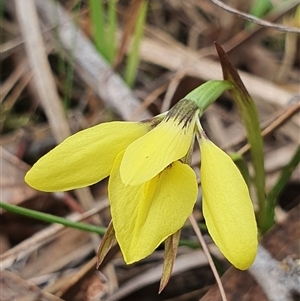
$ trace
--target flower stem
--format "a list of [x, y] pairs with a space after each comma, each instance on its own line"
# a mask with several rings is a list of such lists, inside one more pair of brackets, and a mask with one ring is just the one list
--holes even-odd
[[198, 227], [197, 222], [192, 213], [189, 217], [189, 220], [192, 226], [205, 254], [208, 260], [208, 262], [211, 268], [215, 278], [220, 291], [221, 296], [223, 301], [227, 301], [227, 298], [219, 275], [216, 269], [215, 265], [211, 256], [208, 248], [203, 237], [201, 232]]
[[82, 230], [89, 232], [98, 233], [96, 234], [104, 235], [106, 228], [88, 224], [86, 223], [76, 222], [60, 217], [45, 213], [39, 212], [34, 210], [28, 209], [18, 206], [9, 204], [2, 202], [0, 202], [0, 208], [2, 208], [6, 210], [14, 213], [19, 214], [32, 218], [40, 220], [44, 222], [51, 223], [56, 223], [61, 224], [65, 226]]

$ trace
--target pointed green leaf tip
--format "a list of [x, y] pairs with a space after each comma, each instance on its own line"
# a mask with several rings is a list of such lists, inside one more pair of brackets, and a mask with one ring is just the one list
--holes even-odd
[[201, 116], [204, 111], [210, 105], [225, 91], [234, 87], [232, 83], [230, 81], [218, 80], [212, 80], [203, 84], [197, 88], [195, 89], [187, 95], [186, 95], [185, 99], [189, 100], [193, 102], [199, 107]]

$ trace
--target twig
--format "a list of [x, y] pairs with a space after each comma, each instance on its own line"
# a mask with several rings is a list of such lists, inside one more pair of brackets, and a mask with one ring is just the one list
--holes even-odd
[[[158, 65], [170, 70], [175, 71], [180, 70], [184, 65], [185, 67], [186, 76], [190, 76], [200, 78], [205, 81], [210, 80], [218, 80], [222, 78], [222, 76], [219, 63], [212, 60], [201, 57], [195, 52], [185, 47], [181, 44], [175, 41], [172, 37], [168, 36], [163, 43], [157, 40], [159, 39], [145, 37], [142, 42], [140, 51], [141, 59], [147, 62]], [[276, 107], [281, 106], [287, 106], [294, 94], [269, 81], [242, 71], [238, 71], [249, 93], [257, 103], [258, 107], [266, 102]]]
[[[46, 114], [55, 139], [58, 143], [62, 141], [71, 134], [70, 128], [66, 119], [63, 107], [60, 99], [57, 90], [52, 74], [42, 36], [34, 0], [23, 1], [15, 0], [15, 4], [18, 20], [24, 40], [25, 44], [26, 53], [28, 57], [29, 63], [32, 68], [34, 82], [42, 104]], [[83, 188], [75, 191], [78, 198], [84, 209], [89, 209], [93, 207], [94, 201], [89, 189], [87, 188]], [[100, 222], [100, 217], [94, 216], [95, 221]], [[43, 1], [43, 5], [45, 5], [47, 1]]]
[[[161, 276], [162, 264], [160, 264], [150, 269], [143, 273], [133, 277], [125, 283], [117, 290], [111, 295], [106, 298], [105, 301], [115, 301], [120, 300], [134, 292], [135, 292], [145, 287], [150, 284], [152, 284], [159, 281]], [[196, 267], [200, 267], [206, 265], [207, 265], [207, 260], [203, 253], [199, 254], [198, 250], [184, 255], [179, 256], [175, 261], [172, 276], [177, 275], [184, 272]]]
[[192, 213], [189, 217], [189, 220], [201, 245], [206, 256], [208, 260], [208, 262], [211, 268], [215, 278], [220, 291], [221, 296], [223, 301], [227, 301], [227, 300], [223, 286], [219, 275], [217, 271], [209, 251], [207, 246], [199, 229], [197, 222], [194, 217]]
[[[252, 41], [258, 37], [262, 33], [265, 28], [266, 27], [262, 27], [256, 26], [256, 27], [250, 30], [250, 31], [245, 28], [244, 30], [240, 31], [234, 36], [223, 44], [222, 46], [228, 54], [229, 53], [237, 49], [241, 46]], [[288, 1], [284, 1], [279, 4], [269, 13], [264, 18], [270, 22], [272, 22], [276, 21], [281, 18], [286, 14], [295, 9], [299, 3], [299, 0], [290, 0]]]
[[[52, 240], [57, 234], [65, 229], [64, 225], [58, 224], [54, 224], [38, 232], [32, 236], [27, 239], [23, 241], [0, 256], [1, 266], [2, 269], [10, 267], [14, 261], [19, 260], [35, 250], [46, 244]], [[87, 211], [82, 214], [72, 214], [67, 217], [70, 221], [77, 222], [82, 221], [89, 218], [93, 216], [103, 209], [107, 208], [108, 205], [108, 201], [104, 201], [97, 204], [95, 204], [94, 208]]]
[[300, 33], [300, 29], [299, 28], [291, 27], [266, 21], [256, 17], [250, 14], [244, 13], [227, 5], [222, 2], [218, 0], [209, 0], [212, 2], [223, 9], [230, 13], [232, 13], [240, 17], [249, 21], [265, 27], [273, 28], [274, 29], [285, 32]]
[[[128, 120], [132, 119], [132, 115], [140, 104], [139, 100], [134, 96], [129, 88], [125, 84], [119, 75], [115, 74], [112, 69], [96, 50], [92, 44], [80, 29], [75, 27], [69, 15], [64, 10], [58, 2], [42, 0], [35, 0], [36, 5], [39, 12], [43, 17], [43, 21], [46, 22], [48, 27], [53, 28], [58, 26], [58, 35], [64, 49], [73, 54], [75, 63], [75, 67], [79, 75], [93, 90], [103, 101], [109, 107], [116, 113], [121, 116], [124, 120]], [[152, 116], [147, 111], [143, 111], [138, 117], [140, 119], [146, 119]], [[53, 14], [54, 10], [58, 13]], [[56, 20], [53, 16], [57, 16]], [[74, 40], [77, 43], [74, 45]]]
[[166, 111], [170, 109], [172, 99], [179, 85], [182, 80], [186, 75], [184, 68], [183, 68], [179, 70], [171, 80], [169, 85], [168, 86], [165, 96], [162, 103], [161, 109], [161, 113]]
[[24, 73], [24, 72], [28, 70], [28, 64], [26, 59], [23, 59], [18, 65], [8, 78], [4, 81], [4, 83], [0, 85], [0, 92], [1, 90], [0, 99], [0, 103], [2, 103], [5, 98]]
[[278, 75], [276, 77], [276, 81], [279, 82], [286, 82], [288, 78], [288, 75], [291, 70], [293, 66], [293, 62], [294, 62], [297, 55], [297, 49], [298, 37], [296, 34], [292, 33], [287, 33], [286, 36], [285, 40], [284, 55], [280, 66], [278, 71]]
[[259, 245], [257, 256], [253, 264], [249, 269], [249, 271], [259, 284], [267, 296], [269, 301], [290, 301], [294, 300], [292, 296], [293, 292], [300, 294], [300, 272], [299, 265], [290, 258], [281, 263], [275, 260], [266, 249]]
[[[276, 119], [261, 132], [262, 137], [264, 138], [271, 134], [272, 133], [284, 124], [291, 119], [292, 115], [293, 116], [300, 111], [300, 103], [296, 103], [296, 104], [282, 112], [280, 114]], [[246, 143], [238, 152], [242, 155], [249, 151], [250, 147], [249, 143]]]
[[27, 56], [34, 75], [33, 79], [36, 85], [40, 100], [46, 113], [55, 138], [57, 142], [60, 142], [70, 135], [70, 130], [65, 118], [63, 108], [61, 103], [47, 58], [46, 50], [43, 41], [39, 26], [39, 21], [35, 7], [34, 0], [22, 1], [15, 0], [15, 5], [20, 27], [25, 43], [25, 47]]
[[4, 270], [2, 270], [0, 274], [1, 292], [1, 300], [7, 300], [30, 301], [35, 300], [52, 301], [62, 301], [64, 300], [47, 292], [43, 291], [31, 282], [23, 279], [19, 276], [16, 275], [11, 272]]

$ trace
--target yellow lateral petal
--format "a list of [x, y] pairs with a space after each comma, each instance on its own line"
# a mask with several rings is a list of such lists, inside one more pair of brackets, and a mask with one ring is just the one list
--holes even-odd
[[111, 122], [101, 124], [79, 132], [69, 137], [39, 160], [33, 166], [26, 175], [25, 180], [30, 186], [42, 191], [63, 191], [87, 186], [95, 183], [108, 176], [112, 167], [114, 161], [118, 153], [123, 150], [131, 143], [138, 138], [147, 133], [149, 129], [149, 125], [145, 123], [135, 122]]
[[210, 141], [202, 138], [200, 142], [201, 156], [201, 167], [200, 171], [203, 196], [203, 212], [209, 232], [214, 241], [226, 258], [236, 267], [243, 270], [248, 268], [253, 262], [255, 258], [257, 250], [257, 229], [253, 206], [250, 198], [248, 189], [239, 171], [229, 156]]
[[182, 227], [188, 217], [191, 213], [197, 196], [198, 189], [195, 174], [191, 168], [187, 165], [177, 161], [167, 168], [157, 176], [148, 182], [135, 186], [125, 186], [121, 180], [119, 170], [123, 154], [122, 152], [118, 156], [114, 164], [109, 181], [109, 197], [111, 205], [111, 211], [116, 237], [124, 257], [125, 262], [129, 264], [139, 260], [151, 254], [162, 241]]
[[173, 118], [170, 118], [161, 122], [160, 124], [144, 136], [135, 141], [127, 147], [121, 166], [120, 170], [123, 183], [127, 185], [137, 185], [146, 182], [155, 176], [171, 163], [185, 156], [187, 153], [191, 144], [194, 128], [195, 118], [185, 126], [177, 120]]

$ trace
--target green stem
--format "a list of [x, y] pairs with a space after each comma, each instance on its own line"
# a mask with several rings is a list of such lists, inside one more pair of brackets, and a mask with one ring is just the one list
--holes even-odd
[[93, 36], [96, 47], [100, 54], [101, 53], [104, 57], [104, 58], [108, 60], [107, 45], [105, 33], [105, 21], [104, 14], [105, 16], [104, 9], [104, 5], [102, 0], [89, 0], [89, 4], [92, 23], [93, 29]]
[[[45, 222], [51, 223], [55, 223], [63, 225], [67, 227], [73, 228], [102, 235], [104, 235], [106, 231], [106, 228], [79, 222], [76, 222], [63, 218], [49, 214], [40, 212], [34, 210], [28, 209], [19, 206], [8, 204], [0, 201], [0, 208], [21, 215], [25, 216]], [[187, 240], [180, 240], [179, 244], [183, 246], [187, 246], [191, 248], [198, 248], [200, 243]]]
[[79, 229], [84, 231], [96, 233], [102, 235], [104, 235], [106, 228], [79, 222], [76, 222], [60, 217], [45, 213], [39, 212], [34, 210], [28, 209], [14, 205], [9, 204], [2, 202], [0, 202], [0, 208], [2, 208], [8, 211], [18, 214], [22, 215], [39, 220], [50, 223], [56, 223], [61, 224], [68, 227]]
[[115, 0], [109, 0], [108, 3], [108, 21], [107, 38], [106, 40], [108, 53], [109, 57], [109, 62], [112, 64], [114, 60], [116, 51], [116, 43], [117, 23], [117, 5], [116, 7], [117, 1]]
[[201, 116], [208, 106], [212, 104], [214, 102], [220, 97], [222, 93], [226, 91], [234, 88], [234, 83], [233, 85], [231, 81], [223, 80], [210, 80], [201, 85], [192, 91], [184, 97], [184, 98], [189, 100], [195, 103], [199, 108], [200, 112], [200, 116]]
[[144, 27], [146, 19], [147, 11], [148, 1], [143, 0], [141, 2], [138, 14], [136, 21], [134, 35], [129, 53], [128, 54], [128, 55], [124, 77], [125, 81], [128, 85], [129, 87], [133, 86], [136, 75], [138, 70], [138, 66], [140, 61], [139, 54], [139, 49], [140, 45], [143, 35], [144, 31]]

